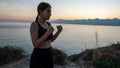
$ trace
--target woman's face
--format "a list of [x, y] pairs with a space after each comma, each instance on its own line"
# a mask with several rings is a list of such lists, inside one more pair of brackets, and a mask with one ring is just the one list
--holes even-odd
[[49, 20], [51, 15], [51, 7], [49, 7], [47, 8], [40, 13], [41, 18], [45, 20]]

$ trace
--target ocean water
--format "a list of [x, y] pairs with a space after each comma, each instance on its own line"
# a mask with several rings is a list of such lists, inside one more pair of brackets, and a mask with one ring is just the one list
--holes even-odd
[[[60, 24], [52, 23], [52, 24], [54, 28], [54, 34], [57, 31], [56, 26], [57, 25], [61, 25], [63, 26], [63, 30], [62, 32], [56, 40], [52, 43], [52, 47], [57, 48], [63, 51], [69, 55], [74, 54], [80, 53], [80, 52], [85, 50], [86, 49], [96, 48], [96, 33], [97, 31], [98, 43], [98, 47], [108, 46], [114, 42], [115, 44], [115, 42], [119, 42], [120, 40], [120, 26], [107, 26], [93, 25], [89, 25], [67, 24]], [[18, 46], [23, 48], [26, 52], [26, 54], [31, 54], [32, 50], [33, 50], [33, 46], [31, 40], [30, 34], [30, 30], [29, 30], [31, 22], [0, 22], [0, 46], [10, 45], [13, 46]]]

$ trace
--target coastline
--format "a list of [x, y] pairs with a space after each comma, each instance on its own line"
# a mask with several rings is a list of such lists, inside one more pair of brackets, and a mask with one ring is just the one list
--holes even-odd
[[[70, 56], [68, 56], [63, 52], [62, 51], [57, 49], [53, 49], [53, 53], [54, 53], [53, 57], [59, 57], [59, 60], [58, 58], [54, 58], [55, 61], [56, 59], [55, 63], [54, 68], [102, 68], [100, 67], [105, 68], [115, 68], [113, 67], [119, 68], [120, 66], [120, 42], [119, 42], [112, 44], [108, 46], [96, 48], [94, 49], [87, 49], [81, 53], [77, 54], [74, 54]], [[29, 68], [29, 63], [31, 55], [27, 55], [21, 59], [17, 61], [13, 61], [12, 63], [6, 64], [0, 67], [1, 68]], [[61, 62], [62, 59], [62, 64], [60, 64]]]

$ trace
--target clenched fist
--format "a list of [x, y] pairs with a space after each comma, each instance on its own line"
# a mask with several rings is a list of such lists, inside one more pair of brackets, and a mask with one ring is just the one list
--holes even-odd
[[56, 27], [57, 27], [58, 32], [61, 32], [62, 30], [63, 29], [61, 25], [57, 25]]

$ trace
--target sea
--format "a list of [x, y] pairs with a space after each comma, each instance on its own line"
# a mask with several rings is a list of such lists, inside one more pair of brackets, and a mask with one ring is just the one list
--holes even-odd
[[[51, 21], [52, 27], [53, 25], [54, 30], [53, 34], [55, 34], [57, 30], [56, 26], [58, 25], [62, 25], [63, 29], [63, 31], [61, 33], [54, 42], [51, 43], [53, 48], [56, 48], [61, 50], [67, 54], [69, 57], [69, 55], [81, 53], [81, 52], [86, 50], [87, 49], [92, 49], [100, 47], [109, 46], [111, 44], [115, 43], [120, 42], [120, 26], [113, 26], [97, 25], [91, 25], [75, 24], [64, 24], [52, 23]], [[0, 24], [0, 46], [2, 47], [8, 45], [12, 46], [16, 46], [20, 47], [24, 49], [26, 54], [31, 54], [32, 52], [34, 47], [33, 46], [31, 40], [30, 32], [30, 28], [31, 22], [9, 22], [1, 21]]]

